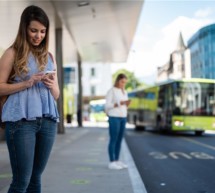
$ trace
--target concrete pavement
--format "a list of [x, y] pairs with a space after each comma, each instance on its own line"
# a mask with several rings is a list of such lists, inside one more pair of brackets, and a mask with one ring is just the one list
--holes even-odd
[[[42, 192], [45, 193], [96, 193], [146, 193], [145, 187], [141, 179], [125, 142], [123, 141], [121, 160], [127, 163], [129, 167], [128, 169], [118, 170], [112, 170], [108, 169], [108, 157], [107, 153], [108, 135], [108, 131], [107, 127], [100, 127], [98, 124], [97, 127], [86, 127], [82, 128], [67, 126], [65, 134], [57, 136], [50, 158], [42, 179]], [[0, 190], [0, 193], [6, 193], [9, 184], [7, 179], [4, 189]], [[8, 179], [11, 176], [7, 172]], [[1, 144], [1, 148], [6, 145]], [[4, 174], [0, 174], [0, 176]]]

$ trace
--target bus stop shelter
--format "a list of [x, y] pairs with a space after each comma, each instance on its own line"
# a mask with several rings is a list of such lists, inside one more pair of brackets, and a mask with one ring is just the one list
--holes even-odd
[[[81, 66], [83, 62], [110, 62], [108, 63], [125, 62], [127, 59], [128, 55], [137, 26], [139, 17], [143, 6], [144, 0], [140, 0], [136, 1], [132, 0], [61, 0], [37, 0], [33, 1], [23, 0], [9, 0], [5, 1], [0, 1], [0, 18], [1, 26], [0, 47], [0, 56], [9, 45], [15, 37], [18, 29], [19, 19], [24, 8], [29, 5], [37, 5], [44, 9], [48, 15], [50, 20], [50, 51], [52, 51], [55, 56], [58, 66], [58, 74], [61, 91], [63, 91], [63, 64], [66, 62], [75, 62], [78, 66], [78, 107], [82, 110], [82, 86], [81, 77], [82, 75]], [[64, 133], [63, 100], [63, 95], [62, 93], [58, 102], [58, 107], [60, 112], [61, 118], [58, 130], [58, 133]], [[79, 113], [82, 117], [82, 112]]]

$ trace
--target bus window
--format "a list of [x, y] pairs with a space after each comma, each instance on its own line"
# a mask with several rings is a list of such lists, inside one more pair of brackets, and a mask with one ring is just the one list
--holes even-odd
[[173, 113], [175, 114], [194, 115], [212, 115], [215, 111], [214, 106], [215, 108], [215, 99], [214, 88], [214, 84], [204, 83], [185, 82], [187, 83], [181, 83], [181, 85], [177, 88], [179, 89], [174, 90], [174, 109]]
[[172, 88], [172, 86], [170, 85], [164, 85], [166, 86], [161, 86], [159, 93], [159, 97], [158, 104], [159, 107], [166, 111], [170, 111], [172, 109], [173, 103]]
[[155, 93], [151, 92], [147, 92], [149, 93], [146, 93], [144, 98], [152, 100], [156, 99], [155, 98]]
[[130, 92], [129, 94], [128, 92], [128, 97], [131, 98], [135, 98], [136, 97], [136, 93], [134, 92]]
[[176, 115], [181, 115], [181, 103], [182, 105], [181, 91], [179, 82], [174, 82], [173, 85], [173, 105], [174, 103], [173, 108], [173, 114]]
[[164, 95], [165, 91], [164, 87], [160, 87], [158, 97], [158, 106], [161, 110], [163, 108], [164, 102]]
[[141, 91], [137, 92], [136, 96], [139, 98], [144, 98], [145, 94], [145, 92], [144, 91]]

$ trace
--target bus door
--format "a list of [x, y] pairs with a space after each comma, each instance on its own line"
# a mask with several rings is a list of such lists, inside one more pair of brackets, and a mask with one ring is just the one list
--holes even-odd
[[172, 85], [170, 84], [166, 85], [164, 85], [160, 87], [158, 98], [158, 104], [157, 121], [157, 128], [160, 130], [164, 130], [171, 129], [172, 121], [172, 116], [173, 104], [173, 100]]

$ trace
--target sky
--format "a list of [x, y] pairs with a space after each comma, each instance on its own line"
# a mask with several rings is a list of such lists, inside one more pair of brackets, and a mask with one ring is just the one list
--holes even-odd
[[143, 6], [141, 14], [139, 20], [137, 28], [129, 54], [127, 62], [123, 64], [117, 65], [112, 65], [112, 73], [119, 69], [124, 68], [134, 72], [135, 76], [145, 83], [152, 84], [154, 83], [156, 79], [157, 67], [161, 66], [168, 62], [170, 55], [175, 49], [177, 44], [179, 33], [181, 32], [184, 39], [185, 46], [189, 40], [200, 28], [215, 23], [215, 0], [208, 1], [200, 0], [189, 0], [191, 1], [183, 0], [145, 0]]

